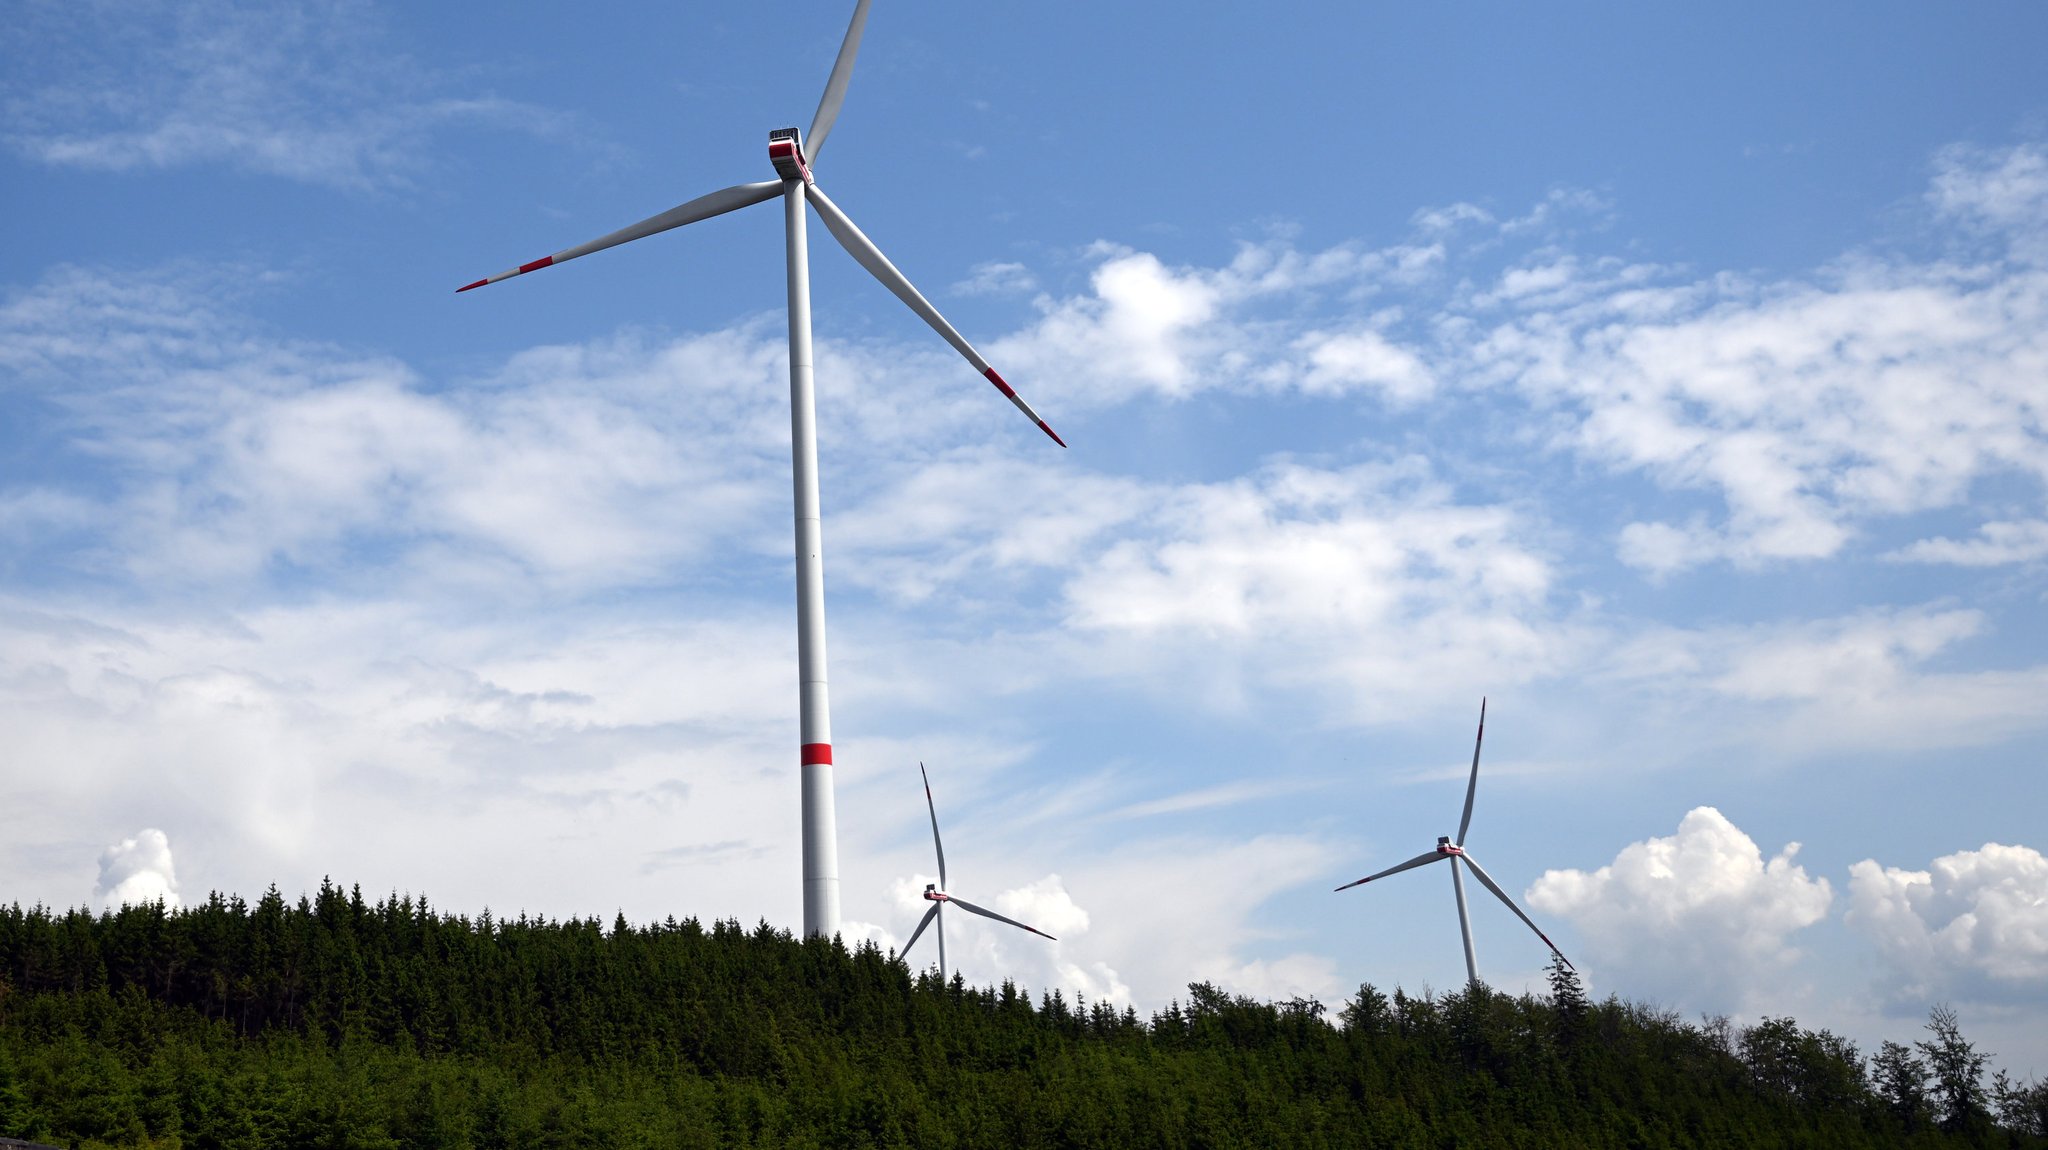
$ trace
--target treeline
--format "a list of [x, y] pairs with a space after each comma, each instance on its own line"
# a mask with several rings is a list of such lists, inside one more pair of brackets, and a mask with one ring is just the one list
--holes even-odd
[[2048, 1086], [1984, 1080], [1985, 1061], [1942, 1009], [1913, 1045], [1887, 1043], [1868, 1060], [1848, 1040], [1777, 1018], [1743, 1029], [1619, 1001], [1589, 1002], [1571, 971], [1554, 968], [1550, 996], [1513, 998], [1483, 989], [1420, 997], [1366, 986], [1334, 1012], [1312, 1000], [1260, 1003], [1202, 984], [1149, 1019], [1110, 1005], [939, 980], [875, 949], [691, 919], [650, 925], [447, 915], [410, 896], [374, 902], [329, 884], [291, 903], [272, 888], [254, 905], [219, 895], [186, 910], [138, 905], [103, 914], [0, 907], [0, 1135], [88, 1147], [1013, 1146], [1393, 1147], [2048, 1146]]

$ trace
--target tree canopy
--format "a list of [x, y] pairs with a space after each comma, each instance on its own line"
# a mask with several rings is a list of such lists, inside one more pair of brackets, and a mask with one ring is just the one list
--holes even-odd
[[317, 893], [289, 902], [273, 887], [252, 905], [221, 894], [181, 911], [148, 904], [102, 913], [0, 907], [0, 1134], [76, 1145], [221, 1147], [830, 1146], [1598, 1147], [1982, 1145], [1988, 1138], [2045, 1147], [2043, 1084], [1983, 1083], [1984, 1059], [1940, 1011], [1918, 1051], [1889, 1042], [1869, 1064], [1848, 1040], [1776, 1017], [1739, 1029], [1611, 998], [1593, 1003], [1569, 968], [1553, 968], [1549, 997], [1511, 997], [1480, 987], [1441, 995], [1364, 987], [1334, 1011], [1312, 998], [1263, 1003], [1203, 983], [1147, 1018], [1128, 1008], [913, 971], [892, 954], [735, 922], [511, 919], [444, 914], [413, 895], [371, 901], [326, 882]]

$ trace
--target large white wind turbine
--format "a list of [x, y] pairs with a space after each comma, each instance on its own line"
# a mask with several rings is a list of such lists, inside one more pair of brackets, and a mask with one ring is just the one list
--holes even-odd
[[1450, 860], [1469, 983], [1476, 985], [1479, 981], [1464, 886], [1460, 866], [1470, 867], [1475, 878], [1511, 910], [1570, 968], [1570, 962], [1512, 899], [1480, 866], [1463, 847], [1472, 817], [1485, 719], [1485, 702], [1483, 698], [1479, 724], [1467, 793], [1456, 839], [1441, 835], [1434, 849], [1397, 865], [1336, 888], [1340, 891], [1438, 861]]
[[834, 935], [839, 928], [839, 891], [832, 777], [833, 758], [829, 714], [805, 207], [808, 202], [840, 245], [961, 354], [968, 362], [1056, 443], [1065, 444], [818, 186], [811, 167], [841, 110], [871, 1], [859, 0], [806, 139], [796, 127], [770, 131], [768, 153], [779, 178], [738, 185], [704, 195], [622, 229], [459, 288], [466, 291], [781, 196], [785, 211], [800, 689], [803, 913], [805, 935]]
[[941, 981], [946, 977], [945, 947], [942, 908], [949, 904], [971, 913], [1011, 925], [1031, 933], [1056, 941], [1055, 937], [1037, 929], [966, 901], [948, 893], [945, 859], [927, 774], [924, 765], [920, 764], [933, 832], [940, 880], [938, 884], [927, 884], [922, 896], [932, 904], [900, 952], [905, 957], [928, 926], [936, 926]]

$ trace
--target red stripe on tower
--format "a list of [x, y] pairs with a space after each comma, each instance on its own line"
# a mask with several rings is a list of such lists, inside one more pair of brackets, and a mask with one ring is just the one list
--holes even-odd
[[828, 743], [811, 743], [801, 745], [801, 764], [805, 766], [816, 765], [833, 765], [832, 745]]

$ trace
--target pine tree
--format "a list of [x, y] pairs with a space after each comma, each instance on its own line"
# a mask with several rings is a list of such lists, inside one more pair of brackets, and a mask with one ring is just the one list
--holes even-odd
[[1553, 954], [1547, 970], [1552, 1008], [1558, 1013], [1560, 1021], [1575, 1026], [1585, 1017], [1590, 1006], [1581, 977], [1561, 956]]

